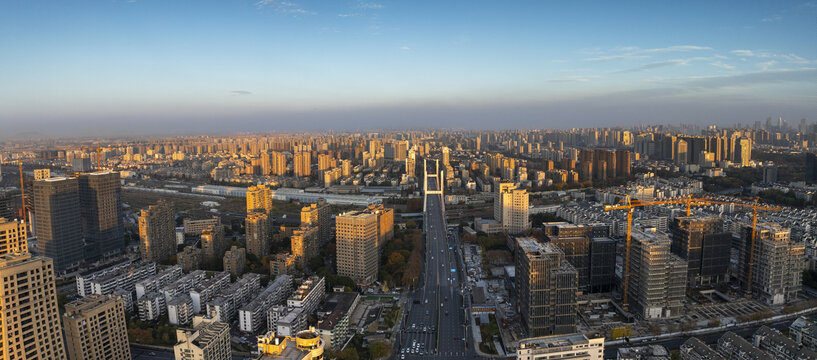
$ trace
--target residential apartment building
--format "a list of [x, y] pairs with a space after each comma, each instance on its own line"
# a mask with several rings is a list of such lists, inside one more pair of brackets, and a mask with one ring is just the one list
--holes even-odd
[[286, 300], [290, 295], [292, 290], [293, 280], [291, 276], [287, 275], [282, 275], [277, 277], [259, 294], [250, 302], [239, 309], [239, 327], [241, 331], [258, 334], [266, 324], [266, 318], [267, 312], [271, 310], [273, 306]]
[[224, 226], [212, 226], [202, 231], [201, 237], [202, 263], [204, 268], [212, 270], [218, 268], [222, 261], [223, 256], [226, 250], [227, 244], [224, 232]]
[[322, 338], [328, 349], [339, 349], [345, 344], [351, 334], [349, 328], [349, 319], [357, 307], [360, 297], [359, 293], [353, 292], [332, 292], [327, 297], [322, 307], [318, 311], [318, 323], [316, 329]]
[[124, 303], [121, 299], [110, 296], [93, 295], [66, 304], [62, 320], [68, 356], [70, 360], [94, 359], [131, 360], [131, 355], [128, 340]]
[[25, 223], [19, 220], [9, 220], [5, 218], [0, 218], [0, 255], [8, 253], [19, 252], [28, 252], [27, 237], [27, 227]]
[[192, 329], [177, 329], [177, 342], [174, 346], [175, 360], [231, 360], [232, 356], [230, 342], [230, 328], [229, 324], [216, 321], [206, 317], [197, 316], [193, 318]]
[[174, 215], [171, 204], [163, 200], [159, 200], [158, 204], [149, 206], [148, 209], [141, 210], [139, 221], [139, 231], [140, 241], [139, 246], [141, 258], [145, 261], [163, 262], [167, 262], [172, 255], [176, 253], [176, 241]]
[[520, 234], [525, 232], [530, 229], [529, 210], [529, 195], [526, 189], [517, 189], [513, 183], [500, 183], [498, 187], [494, 203], [494, 217], [496, 221], [501, 223], [504, 230], [511, 234]]
[[312, 226], [302, 226], [294, 231], [290, 239], [292, 255], [296, 258], [297, 263], [303, 267], [307, 264], [309, 260], [318, 255], [320, 246], [319, 241], [319, 231], [318, 227]]
[[270, 189], [267, 185], [259, 184], [259, 185], [248, 187], [246, 193], [247, 215], [257, 211], [268, 214], [272, 207], [272, 199]]
[[246, 248], [248, 253], [255, 255], [259, 260], [271, 252], [271, 241], [270, 222], [269, 217], [266, 213], [255, 211], [248, 214], [245, 220], [245, 228]]
[[232, 275], [237, 277], [244, 273], [245, 268], [246, 264], [246, 248], [238, 248], [237, 246], [233, 246], [230, 250], [226, 252], [223, 258], [223, 269]]
[[0, 359], [11, 360], [67, 360], [62, 334], [58, 309], [53, 260], [49, 258], [35, 257], [28, 253], [9, 253], [0, 256], [0, 291], [0, 330]]
[[754, 254], [751, 256], [752, 230], [751, 225], [744, 225], [741, 229], [741, 236], [738, 246], [739, 255], [738, 268], [738, 277], [746, 291], [751, 291], [754, 297], [770, 305], [785, 304], [797, 298], [802, 286], [802, 272], [805, 266], [805, 244], [790, 241], [790, 230], [777, 224], [769, 223], [758, 223], [756, 229], [756, 238], [754, 242]]
[[317, 227], [319, 233], [318, 236], [319, 245], [325, 245], [329, 243], [331, 234], [331, 208], [325, 201], [321, 200], [316, 203], [313, 203], [308, 206], [302, 208], [300, 215], [301, 215], [301, 226], [312, 226]]

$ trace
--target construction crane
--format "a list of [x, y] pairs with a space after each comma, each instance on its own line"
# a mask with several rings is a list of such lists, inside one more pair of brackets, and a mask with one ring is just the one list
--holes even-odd
[[69, 147], [59, 148], [62, 150], [95, 150], [97, 155], [97, 163], [96, 170], [100, 170], [102, 166], [101, 167], [102, 162], [101, 155], [102, 150], [113, 150], [113, 148], [107, 147], [102, 147], [99, 141], [96, 146], [85, 146], [73, 147]]
[[747, 280], [745, 294], [747, 296], [751, 294], [752, 277], [754, 262], [754, 252], [757, 234], [757, 224], [758, 210], [777, 211], [781, 210], [780, 206], [773, 206], [775, 207], [759, 205], [759, 197], [755, 197], [754, 203], [746, 203], [730, 202], [715, 200], [705, 200], [706, 205], [714, 204], [729, 205], [752, 208], [752, 230], [750, 242]]
[[51, 160], [51, 158], [34, 158], [32, 159], [21, 159], [5, 161], [1, 162], [0, 164], [6, 165], [17, 164], [19, 173], [20, 182], [21, 198], [23, 214], [23, 220], [26, 225], [28, 224], [27, 213], [28, 213], [25, 198], [25, 189], [23, 171], [23, 162], [40, 161]]
[[753, 208], [752, 238], [750, 244], [750, 250], [748, 288], [747, 293], [751, 293], [751, 272], [753, 263], [753, 259], [756, 234], [757, 214], [757, 210], [766, 210], [779, 211], [781, 207], [770, 207], [758, 205], [758, 198], [756, 198], [754, 204], [749, 204], [733, 202], [728, 202], [704, 198], [692, 198], [691, 196], [680, 199], [651, 201], [631, 200], [629, 194], [617, 204], [604, 206], [605, 211], [621, 209], [627, 210], [627, 221], [625, 251], [622, 297], [622, 308], [626, 310], [629, 306], [628, 301], [628, 294], [630, 273], [629, 270], [633, 212], [636, 207], [669, 204], [681, 204], [686, 205], [686, 215], [691, 216], [691, 206], [704, 206], [714, 204], [730, 205]]
[[629, 306], [628, 301], [628, 295], [630, 272], [630, 252], [631, 244], [632, 222], [634, 208], [646, 206], [666, 204], [685, 204], [687, 207], [687, 216], [691, 215], [691, 205], [704, 205], [705, 199], [694, 199], [690, 197], [674, 200], [647, 201], [637, 200], [631, 200], [628, 194], [622, 201], [615, 205], [604, 205], [604, 211], [623, 209], [627, 210], [627, 224], [625, 249], [623, 282], [622, 297], [622, 308], [627, 310]]

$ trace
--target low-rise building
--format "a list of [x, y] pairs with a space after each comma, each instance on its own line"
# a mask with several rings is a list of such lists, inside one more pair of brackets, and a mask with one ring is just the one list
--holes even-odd
[[258, 336], [257, 341], [258, 352], [262, 355], [261, 360], [281, 359], [290, 360], [319, 360], [324, 358], [324, 352], [325, 342], [313, 327], [299, 332], [293, 336], [276, 336], [276, 333], [271, 331], [262, 336]]
[[669, 360], [671, 359], [669, 351], [663, 345], [645, 345], [647, 346], [642, 346], [619, 348], [617, 354], [617, 360]]
[[595, 360], [602, 359], [604, 352], [604, 338], [594, 338], [590, 339], [582, 334], [564, 334], [524, 339], [520, 340], [517, 349], [517, 359], [522, 360], [547, 359]]
[[730, 331], [725, 333], [718, 341], [717, 346], [717, 350], [720, 355], [728, 359], [747, 360], [768, 360], [769, 356], [742, 337]]
[[680, 356], [682, 360], [725, 360], [725, 358], [716, 351], [697, 338], [691, 337], [680, 346]]
[[266, 289], [259, 294], [249, 303], [239, 309], [239, 327], [242, 332], [258, 333], [266, 323], [266, 314], [274, 305], [285, 301], [292, 291], [292, 277], [288, 275], [281, 275], [268, 285]]
[[191, 329], [177, 329], [177, 342], [174, 347], [175, 360], [231, 360], [232, 356], [230, 344], [229, 324], [218, 322], [212, 319], [205, 317], [197, 316], [193, 318], [193, 325]]
[[817, 323], [812, 319], [801, 316], [790, 325], [789, 329], [789, 333], [797, 344], [806, 348], [813, 350], [817, 350]]
[[167, 304], [169, 323], [173, 325], [186, 325], [190, 323], [194, 314], [193, 311], [193, 304], [192, 300], [188, 295], [182, 294], [171, 299]]
[[764, 325], [759, 328], [755, 333], [752, 339], [755, 346], [771, 355], [771, 358], [782, 360], [796, 360], [817, 359], [817, 353], [807, 348], [802, 349], [798, 346], [797, 342], [784, 335], [778, 331]]
[[318, 319], [317, 329], [327, 348], [332, 349], [339, 348], [345, 343], [349, 336], [349, 319], [356, 308], [360, 297], [358, 293], [354, 292], [332, 292], [328, 296], [322, 307], [318, 312]]

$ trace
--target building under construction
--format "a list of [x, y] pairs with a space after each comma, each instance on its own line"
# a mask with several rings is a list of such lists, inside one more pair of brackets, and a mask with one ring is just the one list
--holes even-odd
[[686, 261], [670, 252], [670, 239], [665, 235], [653, 232], [633, 231], [630, 256], [630, 270], [629, 301], [634, 314], [645, 319], [680, 317], [682, 311], [686, 288], [687, 268]]
[[539, 243], [532, 237], [517, 238], [516, 251], [516, 298], [518, 302], [518, 310], [528, 330], [528, 335], [532, 337], [560, 334], [567, 334], [576, 332], [577, 308], [577, 286], [578, 276], [576, 270], [566, 261], [563, 253], [558, 247], [551, 243]]
[[738, 251], [739, 255], [737, 276], [742, 285], [744, 290], [750, 292], [758, 299], [770, 305], [784, 304], [796, 299], [802, 288], [801, 278], [804, 267], [805, 245], [801, 243], [796, 243], [790, 240], [790, 230], [773, 223], [758, 223], [756, 229], [756, 235], [753, 255], [750, 251], [752, 239], [752, 228], [750, 224], [742, 226]]
[[728, 273], [732, 236], [730, 232], [725, 232], [722, 218], [713, 216], [678, 216], [671, 222], [670, 229], [672, 236], [672, 243], [671, 248], [672, 252], [688, 262], [687, 282], [690, 287], [710, 287], [728, 282]]

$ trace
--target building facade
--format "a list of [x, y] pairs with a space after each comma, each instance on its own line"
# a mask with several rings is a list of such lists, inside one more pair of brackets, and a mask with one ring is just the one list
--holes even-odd
[[246, 246], [247, 252], [254, 255], [259, 259], [260, 259], [269, 254], [271, 250], [271, 237], [269, 216], [265, 213], [256, 211], [256, 212], [249, 213], [245, 219], [245, 230]]
[[347, 276], [362, 284], [368, 284], [376, 279], [379, 265], [377, 244], [378, 234], [378, 221], [377, 214], [361, 211], [354, 211], [341, 214], [336, 217], [337, 267], [338, 275]]
[[34, 220], [38, 241], [38, 248], [41, 254], [54, 260], [54, 267], [57, 272], [61, 272], [77, 268], [83, 262], [84, 254], [83, 235], [82, 231], [78, 179], [59, 177], [33, 181], [33, 202], [35, 213]]
[[629, 302], [634, 312], [640, 317], [645, 319], [662, 318], [680, 317], [686, 293], [687, 266], [685, 261], [676, 255], [670, 252], [670, 239], [665, 235], [652, 232], [633, 231], [631, 244], [630, 261]]
[[724, 283], [728, 281], [728, 271], [732, 238], [731, 233], [724, 231], [723, 219], [717, 217], [677, 216], [670, 225], [670, 231], [673, 235], [671, 247], [672, 252], [688, 262], [688, 283], [690, 287], [713, 286]]
[[125, 248], [120, 176], [119, 172], [106, 171], [81, 174], [78, 178], [78, 184], [82, 227], [85, 241], [85, 257], [87, 261], [94, 261], [123, 253]]
[[67, 351], [69, 359], [97, 359], [130, 360], [131, 356], [126, 325], [124, 304], [122, 300], [110, 296], [95, 295], [83, 298], [65, 305], [65, 312], [62, 317]]
[[161, 200], [156, 205], [152, 205], [145, 209], [141, 210], [139, 219], [140, 251], [141, 258], [146, 261], [165, 262], [169, 260], [172, 255], [176, 253], [176, 242], [174, 216], [171, 204]]

